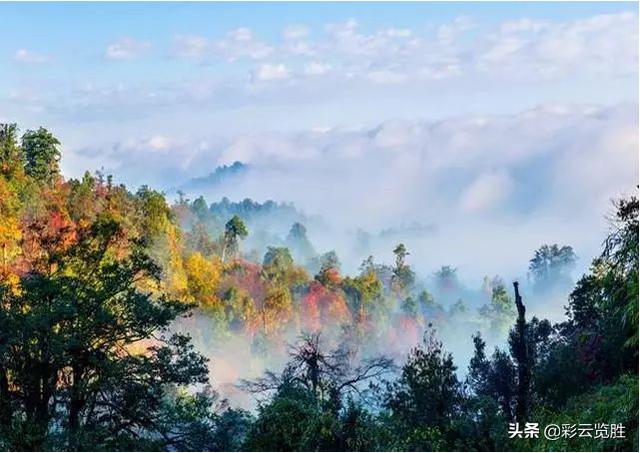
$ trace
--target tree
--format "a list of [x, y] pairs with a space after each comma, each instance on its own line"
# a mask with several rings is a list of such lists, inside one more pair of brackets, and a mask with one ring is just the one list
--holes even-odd
[[325, 253], [320, 256], [318, 260], [319, 266], [319, 273], [323, 272], [330, 269], [334, 269], [338, 271], [340, 270], [341, 264], [337, 254], [334, 250]]
[[145, 236], [154, 239], [166, 232], [166, 229], [173, 219], [173, 214], [167, 204], [164, 196], [162, 193], [152, 189], [145, 185], [142, 185], [136, 194], [141, 222], [141, 226]]
[[594, 260], [588, 273], [581, 278], [570, 295], [567, 310], [568, 320], [558, 326], [557, 337], [552, 342], [548, 352], [537, 367], [535, 383], [536, 390], [546, 403], [558, 408], [570, 398], [587, 389], [599, 385], [608, 385], [624, 373], [637, 373], [637, 347], [638, 329], [637, 320], [638, 288], [638, 200], [634, 197], [617, 201], [615, 215], [611, 220], [611, 231], [605, 241], [603, 253]]
[[244, 381], [242, 386], [253, 393], [262, 393], [276, 390], [287, 382], [294, 381], [310, 392], [318, 405], [325, 408], [327, 404], [339, 405], [345, 395], [357, 394], [363, 390], [366, 384], [390, 372], [393, 368], [393, 361], [383, 356], [354, 361], [355, 351], [342, 347], [330, 350], [322, 342], [320, 333], [302, 335], [297, 343], [290, 346], [290, 360], [287, 364], [284, 371], [279, 375], [269, 371], [263, 377], [253, 381]]
[[393, 252], [396, 258], [395, 259], [396, 268], [401, 268], [405, 266], [405, 260], [409, 253], [406, 248], [406, 247], [403, 243], [399, 243], [394, 249]]
[[545, 244], [535, 251], [534, 256], [529, 263], [529, 271], [530, 275], [533, 280], [534, 290], [542, 293], [567, 287], [571, 285], [571, 278], [570, 273], [575, 265], [577, 258], [571, 246], [564, 246], [560, 247], [556, 244], [549, 245]]
[[287, 273], [293, 266], [293, 259], [287, 247], [268, 247], [263, 260], [263, 270], [267, 278], [271, 280], [284, 281]]
[[480, 315], [489, 321], [489, 326], [491, 331], [500, 338], [504, 338], [504, 334], [507, 333], [509, 327], [512, 323], [515, 317], [515, 311], [513, 302], [507, 292], [505, 284], [499, 277], [495, 277], [491, 283], [491, 296], [490, 303], [482, 306], [479, 310]]
[[0, 278], [7, 272], [10, 259], [15, 256], [20, 252], [18, 242], [22, 235], [20, 229], [20, 214], [22, 205], [19, 196], [13, 189], [11, 184], [0, 174]]
[[639, 265], [638, 256], [639, 223], [638, 219], [639, 207], [638, 198], [634, 196], [627, 199], [621, 199], [616, 202], [616, 213], [611, 222], [611, 231], [605, 241], [605, 245], [601, 258], [607, 265], [606, 285], [608, 297], [604, 299], [604, 308], [620, 320], [626, 337], [625, 346], [628, 350], [634, 351], [636, 359], [638, 354], [638, 340], [639, 306], [638, 287], [639, 283], [638, 274]]
[[391, 416], [398, 423], [399, 435], [411, 441], [412, 445], [404, 445], [404, 450], [414, 450], [431, 449], [438, 437], [445, 437], [452, 420], [457, 415], [462, 396], [460, 383], [457, 378], [452, 355], [443, 351], [441, 342], [435, 339], [433, 332], [426, 332], [422, 345], [413, 349], [403, 367], [398, 381], [390, 385], [386, 398], [385, 405], [391, 412]]
[[161, 292], [154, 296], [137, 289], [142, 282], [158, 282], [161, 270], [148, 257], [138, 243], [130, 241], [131, 252], [122, 258], [113, 249], [126, 235], [121, 225], [105, 214], [91, 225], [78, 231], [77, 241], [62, 255], [54, 249], [50, 253], [46, 243], [41, 244], [44, 259], [49, 265], [39, 272], [36, 268], [21, 278], [19, 293], [2, 288], [0, 295], [0, 405], [3, 409], [0, 419], [0, 432], [11, 433], [12, 449], [42, 450], [53, 442], [61, 442], [61, 450], [96, 448], [100, 445], [123, 446], [130, 441], [148, 439], [157, 434], [156, 416], [168, 385], [187, 385], [207, 382], [206, 360], [192, 349], [188, 336], [166, 334], [166, 329], [173, 320], [188, 310], [190, 306], [167, 298]]
[[531, 375], [531, 363], [529, 338], [525, 314], [526, 310], [519, 292], [519, 287], [518, 282], [514, 282], [515, 302], [518, 314], [516, 324], [510, 335], [509, 341], [512, 354], [516, 363], [518, 379], [516, 411], [516, 420], [522, 424], [526, 422], [529, 411], [529, 398]]
[[154, 442], [151, 447], [160, 448], [171, 451], [241, 451], [252, 419], [246, 411], [231, 409], [225, 400], [220, 402], [216, 393], [207, 388], [195, 394], [182, 389], [171, 388], [163, 400], [157, 418], [159, 440]]
[[292, 313], [292, 301], [291, 292], [287, 286], [277, 282], [273, 282], [266, 288], [266, 293], [262, 302], [261, 310], [263, 333], [266, 335], [277, 331], [290, 320]]
[[298, 451], [305, 450], [302, 446], [307, 431], [312, 424], [314, 419], [320, 416], [322, 412], [317, 407], [313, 396], [308, 390], [288, 380], [287, 382], [278, 387], [276, 395], [269, 403], [259, 406], [256, 420], [249, 431], [245, 448], [251, 451]]
[[200, 306], [210, 310], [214, 313], [220, 314], [222, 307], [221, 303], [216, 294], [221, 277], [222, 271], [221, 263], [217, 257], [213, 260], [208, 260], [197, 252], [188, 256], [184, 262], [184, 267], [187, 278], [187, 286], [189, 297], [192, 301], [197, 302]]
[[243, 239], [249, 234], [246, 226], [242, 219], [235, 214], [225, 225], [224, 239], [224, 245], [222, 255], [222, 261], [225, 262], [228, 255], [232, 255], [235, 259], [239, 251], [239, 240]]
[[456, 302], [450, 307], [449, 312], [449, 316], [454, 317], [466, 313], [468, 309], [464, 301], [460, 298], [456, 300]]
[[452, 292], [458, 289], [460, 285], [457, 275], [457, 269], [451, 266], [442, 266], [434, 275], [437, 287], [440, 293]]
[[402, 301], [400, 308], [402, 313], [406, 316], [412, 319], [416, 319], [418, 315], [418, 303], [413, 297], [409, 296]]
[[393, 272], [392, 283], [399, 292], [405, 291], [411, 288], [415, 281], [415, 274], [405, 262], [406, 258], [409, 254], [404, 244], [400, 243], [395, 248], [393, 252], [395, 256], [395, 265]]
[[200, 222], [202, 222], [206, 220], [209, 214], [209, 211], [207, 203], [203, 196], [200, 196], [193, 201], [190, 207], [192, 212], [194, 213]]
[[442, 306], [436, 302], [435, 297], [429, 292], [423, 289], [418, 296], [418, 301], [420, 308], [426, 317], [429, 319], [435, 318], [444, 314], [444, 310]]
[[364, 321], [366, 315], [374, 309], [373, 303], [382, 297], [382, 284], [372, 268], [365, 271], [360, 275], [354, 278], [350, 277], [346, 277], [342, 282], [342, 288], [345, 294], [351, 310], [353, 313], [357, 313], [357, 321]]
[[0, 123], [0, 173], [9, 176], [15, 175], [18, 171], [22, 171], [24, 163], [24, 157], [22, 148], [18, 144], [18, 126], [14, 123]]
[[60, 142], [56, 137], [44, 128], [40, 127], [37, 131], [29, 130], [24, 133], [22, 137], [22, 147], [25, 158], [25, 170], [28, 175], [39, 181], [46, 183], [50, 183], [53, 179], [59, 175], [59, 163], [61, 156], [59, 149]]
[[336, 287], [340, 282], [340, 261], [336, 252], [332, 250], [321, 255], [317, 260], [319, 268], [315, 278], [325, 286], [328, 287]]
[[302, 224], [296, 221], [292, 226], [287, 236], [286, 241], [287, 246], [289, 247], [297, 261], [301, 263], [305, 263], [314, 258], [317, 254], [313, 246], [307, 236], [307, 228]]

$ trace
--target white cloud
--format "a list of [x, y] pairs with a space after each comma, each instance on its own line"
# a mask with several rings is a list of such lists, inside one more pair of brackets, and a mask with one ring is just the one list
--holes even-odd
[[386, 35], [393, 38], [407, 38], [411, 36], [412, 34], [411, 30], [406, 28], [390, 28], [385, 31]]
[[368, 79], [374, 83], [383, 85], [388, 84], [401, 84], [407, 80], [407, 76], [399, 72], [392, 70], [383, 69], [379, 70], [370, 71], [367, 75]]
[[544, 78], [555, 78], [583, 72], [600, 75], [605, 74], [629, 74], [637, 72], [638, 60], [638, 48], [635, 44], [638, 40], [638, 18], [635, 13], [626, 12], [617, 14], [606, 14], [565, 22], [543, 22], [525, 19], [503, 23], [497, 31], [487, 37], [485, 43], [477, 49], [477, 60], [480, 68], [486, 72], [519, 76], [536, 76]]
[[[205, 60], [217, 57], [233, 62], [244, 59], [263, 61], [267, 59], [286, 62], [289, 67], [302, 67], [302, 74], [315, 74], [315, 62], [331, 61], [336, 82], [348, 83], [353, 80], [369, 81], [374, 84], [397, 84], [435, 82], [461, 78], [472, 84], [481, 79], [500, 82], [507, 81], [530, 83], [541, 80], [560, 80], [607, 76], [630, 76], [637, 73], [638, 57], [637, 41], [638, 35], [637, 16], [634, 12], [594, 16], [578, 20], [544, 21], [525, 17], [491, 25], [475, 23], [470, 17], [462, 16], [428, 29], [392, 27], [367, 30], [354, 19], [327, 24], [323, 32], [312, 37], [305, 25], [296, 24], [283, 28], [281, 42], [270, 43], [260, 39], [250, 28], [242, 27], [231, 30], [222, 39], [216, 40], [193, 36], [177, 38], [173, 54], [197, 60]], [[236, 73], [236, 81], [243, 78]]]
[[257, 39], [250, 28], [244, 27], [240, 27], [228, 31], [224, 37], [220, 39], [210, 39], [202, 36], [194, 35], [181, 35], [174, 38], [171, 54], [177, 57], [189, 59], [197, 61], [204, 61], [211, 60], [215, 58], [222, 58], [230, 62], [233, 62], [245, 58], [253, 60], [260, 60], [265, 58], [273, 53], [274, 48], [264, 42]]
[[147, 143], [149, 147], [153, 150], [158, 151], [165, 151], [171, 148], [173, 142], [169, 138], [163, 135], [155, 135], [149, 139]]
[[243, 27], [229, 31], [224, 39], [213, 42], [213, 49], [219, 55], [232, 61], [242, 58], [247, 58], [257, 60], [263, 59], [271, 55], [274, 49], [265, 43], [256, 39], [252, 31], [249, 28]]
[[290, 78], [290, 73], [288, 69], [284, 64], [280, 63], [281, 64], [262, 64], [258, 69], [256, 75], [257, 79], [263, 81], [283, 80]]
[[309, 34], [309, 28], [303, 25], [290, 25], [285, 28], [282, 33], [283, 38], [287, 40], [296, 40], [307, 37]]
[[205, 37], [194, 35], [184, 35], [180, 36], [177, 36], [174, 40], [173, 48], [171, 53], [178, 57], [196, 60], [203, 58], [209, 49], [209, 43]]
[[32, 52], [26, 49], [22, 48], [16, 51], [13, 58], [16, 62], [28, 64], [36, 64], [45, 63], [51, 60], [48, 56]]
[[105, 57], [112, 60], [128, 60], [138, 58], [152, 46], [149, 42], [139, 41], [129, 37], [124, 37], [113, 43], [108, 46], [105, 52]]
[[471, 214], [478, 213], [494, 208], [501, 202], [508, 198], [510, 190], [512, 189], [513, 182], [506, 172], [497, 171], [493, 171], [482, 174], [475, 179], [463, 193], [460, 201], [460, 205], [463, 211]]
[[304, 73], [307, 75], [315, 76], [319, 75], [323, 75], [329, 72], [332, 68], [330, 64], [322, 63], [314, 61], [306, 64], [304, 68]]
[[451, 44], [463, 34], [473, 28], [473, 22], [468, 16], [460, 16], [455, 18], [452, 22], [444, 24], [438, 27], [437, 32], [437, 39], [444, 44]]
[[286, 54], [290, 54], [294, 56], [310, 56], [315, 55], [316, 51], [315, 47], [311, 43], [303, 41], [288, 41], [285, 46], [281, 51]]

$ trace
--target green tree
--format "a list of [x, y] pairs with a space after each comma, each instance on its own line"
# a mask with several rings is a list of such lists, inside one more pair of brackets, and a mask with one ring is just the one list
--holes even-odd
[[507, 291], [506, 286], [500, 277], [495, 277], [491, 283], [491, 296], [490, 303], [482, 306], [479, 310], [480, 315], [489, 321], [489, 325], [491, 332], [500, 338], [504, 338], [504, 336], [508, 331], [509, 326], [514, 322], [515, 314], [514, 303]]
[[139, 209], [140, 221], [144, 235], [150, 238], [154, 238], [165, 232], [167, 227], [173, 218], [173, 214], [167, 204], [164, 196], [162, 193], [152, 189], [145, 185], [142, 185], [136, 194]]
[[19, 293], [3, 287], [0, 294], [0, 405], [3, 409], [0, 419], [0, 431], [10, 439], [11, 449], [73, 449], [125, 448], [132, 443], [159, 436], [156, 419], [167, 385], [180, 386], [207, 382], [206, 359], [194, 352], [187, 336], [166, 334], [166, 329], [173, 320], [188, 310], [189, 306], [166, 298], [159, 292], [155, 297], [136, 288], [141, 281], [158, 282], [161, 270], [147, 257], [139, 244], [130, 242], [131, 252], [126, 258], [119, 257], [112, 248], [127, 235], [118, 223], [108, 216], [102, 216], [86, 229], [78, 231], [78, 241], [64, 255], [49, 249], [47, 243], [40, 244], [43, 251], [42, 260], [48, 264], [43, 271], [33, 271], [21, 278]]
[[411, 289], [415, 281], [415, 274], [411, 268], [406, 263], [406, 258], [409, 254], [404, 244], [400, 243], [394, 248], [393, 252], [395, 256], [395, 265], [393, 272], [392, 283], [398, 291], [403, 292]]
[[442, 266], [434, 275], [435, 281], [439, 292], [442, 293], [451, 292], [459, 289], [460, 285], [457, 274], [457, 269], [451, 266]]
[[431, 319], [440, 316], [444, 313], [444, 309], [441, 305], [437, 303], [434, 296], [429, 292], [423, 289], [418, 296], [418, 303], [420, 308], [427, 318], [427, 319]]
[[24, 133], [22, 137], [22, 147], [25, 158], [25, 170], [28, 175], [39, 181], [46, 183], [50, 183], [53, 179], [59, 175], [59, 163], [61, 156], [59, 148], [60, 143], [58, 139], [45, 128], [40, 127], [38, 130], [29, 130]]
[[283, 282], [285, 281], [287, 273], [293, 266], [293, 259], [287, 247], [272, 247], [268, 247], [263, 260], [263, 271], [268, 279]]
[[223, 239], [224, 243], [222, 257], [223, 262], [225, 263], [227, 256], [231, 255], [236, 259], [239, 252], [239, 241], [248, 235], [248, 230], [245, 224], [239, 216], [235, 215], [225, 224], [225, 230]]
[[350, 277], [343, 278], [342, 288], [346, 296], [347, 301], [353, 313], [358, 313], [358, 321], [363, 321], [368, 313], [375, 309], [375, 302], [379, 301], [382, 297], [382, 284], [372, 268], [365, 271], [360, 275], [354, 278]]
[[18, 126], [14, 123], [0, 123], [0, 173], [10, 176], [14, 175], [23, 168], [24, 162], [23, 150], [18, 144]]
[[435, 339], [433, 333], [426, 333], [422, 345], [413, 349], [403, 367], [398, 381], [390, 385], [386, 398], [385, 406], [391, 411], [391, 415], [397, 426], [397, 435], [404, 439], [402, 450], [431, 450], [447, 436], [452, 419], [458, 415], [462, 400], [461, 385], [457, 377], [452, 355], [444, 351], [440, 342]]
[[533, 282], [534, 291], [543, 293], [568, 287], [572, 284], [570, 272], [574, 269], [577, 258], [571, 246], [559, 246], [556, 244], [549, 245], [545, 244], [535, 251], [534, 256], [529, 263], [529, 272]]
[[207, 217], [210, 215], [207, 203], [203, 196], [200, 196], [193, 201], [191, 205], [191, 210], [196, 216], [200, 222], [207, 220]]
[[512, 420], [515, 405], [516, 373], [514, 364], [508, 354], [496, 348], [491, 358], [487, 357], [485, 351], [486, 344], [478, 332], [473, 336], [474, 348], [474, 354], [469, 363], [467, 378], [467, 383], [474, 397], [478, 399], [487, 399], [495, 402], [495, 407], [501, 411], [501, 415], [507, 420]]
[[286, 239], [286, 243], [296, 260], [300, 263], [306, 263], [313, 259], [317, 254], [313, 246], [307, 236], [307, 228], [302, 224], [297, 222], [292, 225]]
[[418, 314], [418, 303], [413, 297], [409, 296], [402, 301], [401, 306], [401, 312], [408, 317], [413, 319], [417, 318]]

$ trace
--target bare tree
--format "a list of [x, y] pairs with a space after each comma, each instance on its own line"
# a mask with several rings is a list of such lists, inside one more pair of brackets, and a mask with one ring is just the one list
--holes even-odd
[[318, 402], [323, 402], [332, 397], [341, 397], [348, 393], [355, 393], [359, 394], [365, 389], [368, 382], [381, 377], [394, 369], [393, 360], [383, 356], [357, 360], [355, 351], [344, 345], [332, 350], [327, 350], [322, 342], [320, 332], [310, 334], [303, 334], [295, 345], [290, 345], [290, 355], [291, 359], [280, 375], [268, 370], [261, 378], [252, 381], [242, 380], [239, 387], [249, 392], [256, 394], [272, 392], [288, 383], [296, 383], [303, 386], [315, 396]]

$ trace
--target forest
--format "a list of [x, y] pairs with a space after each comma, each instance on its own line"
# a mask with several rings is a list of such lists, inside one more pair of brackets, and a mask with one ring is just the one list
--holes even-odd
[[[348, 275], [341, 268], [340, 255], [334, 250], [319, 251], [307, 235], [306, 218], [290, 203], [191, 199], [182, 194], [174, 201], [147, 185], [134, 190], [116, 182], [117, 175], [86, 172], [81, 179], [66, 178], [60, 173], [61, 143], [47, 128], [21, 131], [15, 123], [0, 124], [0, 450], [284, 451], [638, 451], [638, 199], [635, 193], [613, 201], [609, 230], [588, 271], [575, 282], [570, 276], [577, 255], [570, 245], [549, 243], [531, 251], [528, 281], [513, 282], [489, 275], [477, 290], [460, 284], [455, 267], [445, 265], [427, 278], [412, 270], [411, 258], [425, 251], [409, 249], [400, 238], [393, 249], [394, 262], [384, 263], [364, 252], [359, 271]], [[531, 314], [532, 301], [541, 306], [555, 304], [565, 315], [551, 321]], [[570, 427], [622, 424], [623, 431], [595, 430], [586, 435], [570, 434]], [[567, 434], [551, 440], [541, 433], [546, 425], [567, 426]], [[513, 435], [529, 423], [539, 423], [540, 436]], [[286, 235], [274, 235], [269, 224], [288, 223]], [[212, 377], [229, 376], [224, 386]]]

